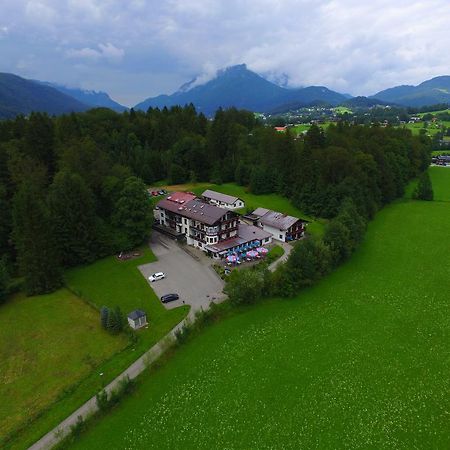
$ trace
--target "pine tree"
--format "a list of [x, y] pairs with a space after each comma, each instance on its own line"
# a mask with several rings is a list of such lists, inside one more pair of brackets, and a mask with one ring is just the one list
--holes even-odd
[[14, 197], [13, 216], [13, 242], [16, 249], [20, 270], [25, 279], [25, 288], [28, 295], [40, 294], [51, 292], [62, 285], [62, 274], [57, 255], [57, 251], [53, 237], [52, 226], [44, 199], [44, 193], [31, 179], [24, 181]]
[[54, 239], [57, 245], [62, 265], [71, 266], [91, 261], [96, 257], [96, 239], [97, 233], [96, 226], [97, 220], [94, 199], [91, 191], [81, 176], [77, 174], [71, 174], [65, 170], [57, 174], [50, 188], [48, 199], [51, 219], [54, 225]]
[[113, 313], [115, 317], [115, 331], [118, 333], [122, 331], [124, 327], [124, 317], [120, 307], [116, 306], [113, 312]]
[[54, 125], [52, 120], [46, 113], [32, 112], [28, 119], [25, 131], [24, 148], [26, 153], [45, 165], [51, 175], [53, 173], [55, 165], [54, 136]]
[[107, 320], [106, 325], [106, 329], [113, 334], [115, 334], [117, 329], [116, 318], [115, 314], [113, 310], [109, 309], [108, 312]]
[[140, 244], [150, 235], [151, 227], [153, 219], [152, 209], [148, 197], [144, 183], [136, 177], [129, 177], [125, 182], [117, 203], [113, 217], [113, 223], [118, 230], [120, 234], [121, 245], [123, 250], [131, 249]]
[[101, 324], [104, 329], [106, 329], [108, 328], [108, 324], [109, 308], [105, 306], [103, 306], [100, 311], [100, 316]]
[[113, 309], [108, 309], [108, 315], [106, 323], [106, 329], [113, 334], [117, 334], [121, 332], [123, 330], [124, 322], [124, 318], [122, 313], [119, 307], [117, 306]]

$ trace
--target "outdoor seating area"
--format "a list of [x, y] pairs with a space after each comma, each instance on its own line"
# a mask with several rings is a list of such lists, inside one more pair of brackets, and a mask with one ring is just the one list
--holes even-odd
[[239, 265], [245, 262], [250, 262], [262, 259], [268, 253], [268, 249], [261, 246], [261, 241], [255, 241], [253, 242], [236, 248], [228, 251], [225, 261], [227, 266]]

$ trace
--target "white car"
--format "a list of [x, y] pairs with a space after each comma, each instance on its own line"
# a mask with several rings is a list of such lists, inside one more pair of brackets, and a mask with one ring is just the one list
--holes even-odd
[[159, 273], [155, 273], [150, 276], [149, 279], [150, 282], [154, 282], [165, 278], [165, 274], [162, 272], [157, 272]]

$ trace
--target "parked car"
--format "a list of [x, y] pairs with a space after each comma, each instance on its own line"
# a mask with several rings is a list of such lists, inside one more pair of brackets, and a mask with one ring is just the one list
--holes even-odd
[[157, 272], [159, 273], [155, 273], [148, 277], [150, 282], [154, 282], [165, 278], [166, 277], [164, 273], [162, 272]]
[[165, 190], [162, 190], [158, 191], [159, 195], [163, 195], [167, 192]]
[[158, 196], [158, 194], [159, 196], [158, 191], [152, 191], [152, 195], [154, 196]]
[[167, 294], [162, 296], [161, 299], [162, 303], [166, 303], [178, 300], [179, 299], [179, 295], [175, 293], [170, 293], [172, 294]]

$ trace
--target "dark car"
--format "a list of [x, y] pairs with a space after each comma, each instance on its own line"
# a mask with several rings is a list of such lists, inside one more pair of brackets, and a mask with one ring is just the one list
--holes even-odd
[[175, 293], [170, 293], [172, 294], [167, 294], [162, 296], [161, 299], [162, 303], [166, 303], [178, 300], [179, 299], [179, 295]]

